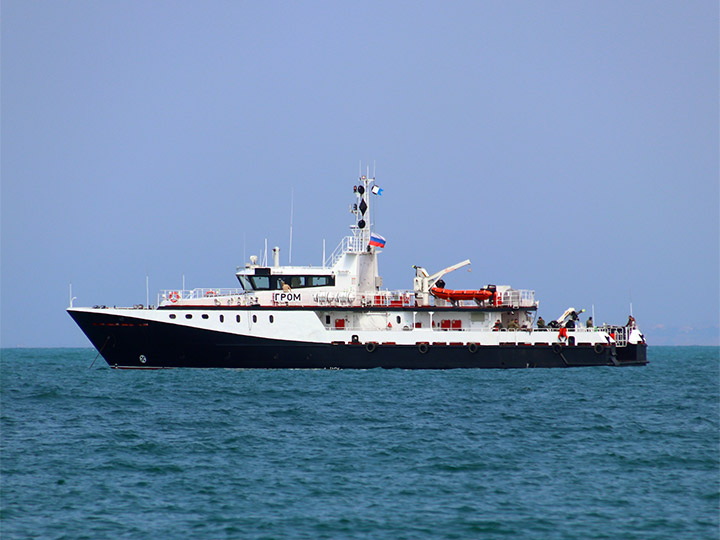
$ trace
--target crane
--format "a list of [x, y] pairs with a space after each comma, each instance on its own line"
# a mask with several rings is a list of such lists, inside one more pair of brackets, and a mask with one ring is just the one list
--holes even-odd
[[414, 289], [419, 305], [424, 306], [430, 305], [430, 290], [440, 278], [449, 273], [463, 267], [471, 264], [471, 260], [467, 259], [463, 261], [439, 271], [431, 275], [429, 275], [425, 268], [413, 265], [413, 267], [416, 271], [416, 276], [414, 279]]

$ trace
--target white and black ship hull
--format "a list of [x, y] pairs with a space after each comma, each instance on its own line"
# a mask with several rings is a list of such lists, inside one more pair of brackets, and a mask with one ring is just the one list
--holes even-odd
[[[111, 368], [129, 368], [150, 369], [186, 367], [197, 368], [371, 369], [376, 368], [420, 369], [571, 367], [643, 365], [647, 363], [645, 344], [583, 343], [570, 338], [563, 341], [536, 341], [510, 336], [516, 332], [507, 332], [507, 341], [498, 340], [498, 332], [448, 332], [434, 331], [423, 334], [403, 331], [377, 333], [367, 332], [336, 332], [327, 340], [287, 339], [185, 324], [172, 323], [142, 315], [165, 310], [71, 309], [69, 313]], [[247, 310], [237, 310], [248, 318]]]

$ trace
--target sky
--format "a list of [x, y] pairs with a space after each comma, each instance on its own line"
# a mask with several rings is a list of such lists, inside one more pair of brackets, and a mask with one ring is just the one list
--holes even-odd
[[147, 275], [152, 303], [159, 289], [237, 286], [234, 270], [265, 245], [280, 246], [282, 263], [288, 263], [292, 206], [292, 263], [321, 265], [323, 239], [329, 254], [350, 229], [349, 206], [359, 170], [373, 169], [384, 194], [376, 199], [376, 230], [388, 240], [379, 262], [385, 288], [411, 290], [415, 264], [434, 272], [469, 257], [473, 271], [460, 270], [446, 276], [447, 288], [476, 288], [492, 283], [534, 290], [544, 319], [557, 317], [569, 306], [595, 311], [595, 323], [626, 323], [630, 308], [651, 345], [718, 345], [720, 331], [718, 5], [716, 1], [396, 1], [340, 2], [160, 1], [147, 2], [4, 0], [1, 6], [1, 140], [0, 346], [5, 347], [90, 346], [67, 314], [71, 284], [76, 306], [145, 304]]

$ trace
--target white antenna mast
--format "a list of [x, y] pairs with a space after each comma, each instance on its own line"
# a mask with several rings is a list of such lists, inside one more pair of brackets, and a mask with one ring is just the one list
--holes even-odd
[[150, 306], [149, 305], [149, 277], [147, 271], [146, 272], [146, 307]]
[[[372, 231], [375, 230], [375, 204], [373, 199], [373, 204], [371, 205], [370, 210], [368, 217], [369, 226], [368, 231]], [[369, 165], [368, 164], [367, 169], [368, 182], [367, 185], [370, 189], [369, 169]], [[367, 197], [369, 202], [371, 199], [371, 192], [368, 192]], [[374, 174], [372, 179], [374, 182]], [[368, 232], [368, 236], [371, 233]]]
[[290, 229], [289, 252], [289, 265], [293, 264], [292, 263], [292, 249], [293, 227], [293, 222], [294, 200], [294, 188], [292, 188], [291, 193], [291, 201], [290, 224]]
[[325, 260], [326, 260], [325, 240], [326, 239], [323, 239], [323, 244], [322, 263], [324, 269], [326, 266]]

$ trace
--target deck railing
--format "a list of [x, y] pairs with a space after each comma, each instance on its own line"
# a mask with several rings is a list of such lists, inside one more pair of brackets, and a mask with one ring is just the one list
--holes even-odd
[[194, 300], [206, 298], [219, 297], [236, 296], [245, 294], [245, 290], [241, 288], [196, 288], [191, 290], [173, 289], [161, 290], [158, 294], [158, 305], [168, 301], [173, 302], [181, 300]]
[[336, 248], [328, 258], [324, 262], [325, 267], [333, 267], [345, 252], [356, 253], [360, 253], [366, 250], [368, 239], [363, 232], [358, 230], [358, 232], [354, 235], [344, 237]]
[[[311, 294], [312, 302], [308, 305], [317, 305], [323, 307], [337, 306], [410, 308], [417, 307], [415, 291], [407, 290], [382, 290], [364, 293], [351, 291], [322, 291]], [[168, 302], [190, 301], [213, 298], [224, 298], [233, 297], [241, 303], [243, 298], [256, 297], [266, 291], [248, 292], [241, 288], [196, 288], [191, 290], [175, 289], [162, 290], [158, 293], [157, 302], [158, 306]], [[511, 290], [501, 293], [501, 308], [522, 308], [535, 307], [534, 291], [526, 290]], [[463, 300], [452, 303], [435, 299], [437, 309], [448, 308], [452, 306], [472, 308], [477, 308], [478, 304], [472, 300]], [[481, 303], [479, 307], [493, 307], [490, 300]], [[271, 300], [268, 305], [276, 305]]]

